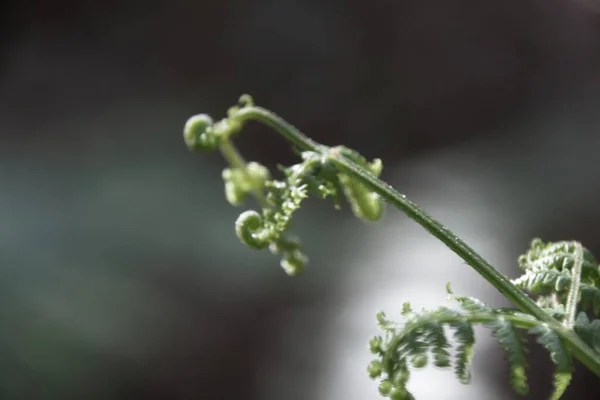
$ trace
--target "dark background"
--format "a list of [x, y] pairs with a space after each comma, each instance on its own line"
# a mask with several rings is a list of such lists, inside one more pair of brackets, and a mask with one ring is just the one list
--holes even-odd
[[[424, 165], [439, 154], [453, 154], [460, 166], [463, 149], [470, 149], [466, 173], [495, 172], [482, 178], [511, 190], [511, 205], [500, 206], [509, 218], [531, 218], [530, 230], [511, 231], [524, 247], [533, 235], [555, 240], [576, 238], [600, 255], [594, 197], [600, 192], [594, 172], [600, 91], [600, 17], [593, 2], [557, 0], [497, 1], [312, 1], [308, 0], [206, 1], [6, 1], [1, 11], [0, 84], [0, 319], [0, 399], [220, 399], [319, 398], [308, 390], [318, 380], [318, 349], [300, 365], [282, 357], [280, 348], [314, 340], [330, 321], [319, 311], [346, 297], [335, 291], [338, 274], [351, 273], [334, 261], [360, 226], [349, 222], [350, 215], [313, 203], [298, 226], [312, 257], [306, 276], [292, 281], [278, 269], [276, 259], [244, 249], [232, 233], [237, 212], [224, 203], [219, 175], [224, 162], [216, 155], [192, 155], [185, 148], [180, 134], [186, 118], [205, 111], [219, 119], [243, 92], [252, 94], [259, 105], [273, 109], [321, 143], [353, 146], [370, 157], [382, 157], [387, 166]], [[283, 140], [252, 125], [239, 141], [244, 153], [270, 165], [295, 160]], [[546, 398], [551, 367], [544, 352], [534, 350], [531, 399]], [[598, 379], [579, 367], [567, 398], [599, 396]], [[507, 390], [499, 352], [483, 364], [494, 391]], [[310, 323], [295, 327], [292, 316], [310, 311]], [[569, 115], [562, 129], [545, 129], [559, 125], [556, 115]]]

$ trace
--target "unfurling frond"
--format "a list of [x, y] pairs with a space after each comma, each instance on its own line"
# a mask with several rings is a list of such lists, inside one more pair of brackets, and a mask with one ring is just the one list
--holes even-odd
[[[535, 295], [538, 303], [550, 318], [542, 320], [532, 315], [512, 309], [494, 308], [474, 298], [455, 296], [448, 285], [447, 289], [449, 296], [459, 304], [460, 312], [444, 307], [417, 313], [406, 303], [403, 309], [403, 323], [396, 324], [384, 318], [383, 314], [378, 314], [379, 326], [385, 333], [384, 338], [378, 337], [371, 347], [372, 352], [381, 358], [373, 362], [378, 368], [369, 370], [371, 378], [382, 378], [388, 397], [399, 399], [409, 398], [410, 394], [406, 386], [410, 372], [409, 367], [421, 367], [425, 364], [413, 361], [432, 359], [436, 366], [444, 368], [453, 364], [455, 373], [461, 382], [468, 383], [470, 379], [469, 367], [473, 353], [474, 340], [473, 325], [479, 325], [489, 328], [507, 355], [511, 385], [518, 394], [528, 394], [527, 369], [527, 333], [535, 336], [537, 340], [549, 353], [552, 361], [555, 365], [553, 400], [559, 399], [565, 392], [571, 379], [573, 367], [573, 356], [565, 341], [566, 332], [574, 332], [592, 349], [600, 354], [600, 320], [591, 320], [584, 310], [590, 310], [595, 315], [600, 309], [600, 273], [594, 257], [577, 242], [543, 243], [539, 240], [534, 240], [530, 250], [518, 260], [525, 274], [513, 281], [516, 286], [528, 290]], [[453, 330], [454, 352], [451, 351], [451, 340], [445, 335], [448, 330]], [[393, 378], [400, 374], [404, 379]], [[574, 314], [578, 306], [580, 314]]]
[[552, 360], [556, 366], [556, 370], [553, 377], [554, 390], [551, 399], [559, 399], [566, 390], [571, 379], [572, 373], [572, 357], [570, 352], [565, 346], [559, 335], [546, 324], [540, 324], [531, 329], [530, 333], [537, 336], [537, 340], [550, 354]]
[[[526, 374], [528, 353], [526, 334], [529, 333], [536, 336], [539, 343], [549, 351], [552, 360], [556, 365], [554, 380], [555, 390], [551, 399], [559, 399], [566, 389], [570, 380], [572, 368], [572, 356], [559, 335], [546, 324], [527, 314], [513, 310], [500, 308], [496, 309], [474, 298], [454, 296], [448, 286], [448, 291], [452, 299], [458, 302], [460, 310], [454, 310], [446, 307], [418, 312], [413, 311], [408, 304], [404, 306], [402, 324], [396, 324], [386, 319], [383, 313], [378, 314], [379, 327], [384, 333], [384, 337], [378, 336], [371, 340], [371, 352], [379, 357], [370, 364], [369, 371], [371, 378], [381, 380], [380, 387], [386, 388], [382, 393], [393, 399], [410, 399], [412, 395], [407, 387], [411, 369], [424, 367], [426, 363], [416, 361], [432, 359], [437, 367], [445, 368], [454, 365], [454, 372], [461, 383], [469, 383], [471, 375], [469, 368], [472, 359], [475, 340], [473, 326], [478, 325], [488, 327], [506, 353], [510, 372], [510, 382], [516, 393], [524, 395], [529, 391]], [[586, 330], [591, 341], [597, 334], [597, 345], [600, 345], [600, 324]], [[452, 339], [448, 338], [447, 331], [454, 331]]]
[[590, 321], [586, 313], [580, 312], [577, 318], [575, 327], [575, 331], [584, 342], [598, 353], [600, 353], [600, 320], [598, 319]]
[[[450, 291], [451, 297], [459, 303], [461, 310], [457, 311], [446, 307], [441, 307], [435, 310], [412, 311], [409, 307], [405, 307], [402, 324], [397, 325], [385, 319], [381, 312], [378, 316], [379, 324], [385, 335], [384, 338], [377, 337], [372, 340], [371, 352], [381, 358], [371, 363], [379, 368], [370, 370], [370, 377], [381, 378], [389, 388], [386, 395], [393, 399], [408, 399], [411, 395], [406, 386], [410, 372], [409, 366], [416, 368], [424, 366], [413, 361], [432, 359], [435, 366], [445, 368], [453, 365], [456, 376], [463, 383], [469, 383], [471, 375], [470, 368], [475, 340], [473, 326], [478, 325], [488, 326], [508, 354], [508, 359], [511, 370], [511, 383], [518, 392], [523, 393], [527, 391], [526, 377], [524, 372], [527, 366], [526, 357], [526, 343], [523, 330], [535, 326], [536, 321], [528, 315], [509, 310], [495, 309], [475, 299], [466, 297], [454, 297]], [[447, 336], [447, 330], [453, 331], [452, 339]]]
[[577, 301], [582, 309], [590, 309], [595, 316], [600, 312], [600, 269], [596, 260], [589, 250], [582, 248], [583, 255], [578, 275], [574, 276], [573, 266], [575, 267], [577, 243], [567, 241], [544, 243], [538, 239], [534, 239], [527, 253], [519, 257], [519, 266], [525, 272], [522, 276], [512, 281], [514, 285], [537, 296], [537, 301], [540, 306], [551, 307], [561, 304], [566, 305], [568, 294], [574, 278], [578, 281], [580, 290]]
[[523, 331], [518, 329], [514, 324], [506, 320], [502, 315], [496, 320], [485, 325], [491, 329], [493, 334], [506, 352], [510, 370], [510, 382], [515, 391], [519, 394], [527, 394], [529, 389], [525, 372], [527, 365], [527, 341]]

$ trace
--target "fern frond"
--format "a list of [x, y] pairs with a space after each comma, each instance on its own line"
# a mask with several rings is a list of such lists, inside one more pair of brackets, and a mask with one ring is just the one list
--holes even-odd
[[455, 368], [454, 366], [455, 373], [460, 382], [467, 385], [471, 379], [470, 367], [474, 353], [475, 336], [473, 327], [466, 321], [458, 321], [450, 325], [454, 330], [454, 338], [458, 344], [456, 348], [455, 363]]
[[558, 334], [545, 324], [540, 324], [529, 331], [530, 334], [538, 336], [537, 341], [545, 348], [549, 351], [552, 360], [556, 366], [556, 370], [553, 376], [553, 380], [554, 390], [551, 399], [560, 399], [566, 390], [571, 380], [573, 367], [571, 354], [565, 346]]
[[547, 324], [540, 324], [529, 330], [530, 334], [538, 336], [537, 341], [549, 351], [552, 361], [556, 364], [558, 372], [572, 371], [572, 359], [570, 354], [562, 342], [558, 334], [551, 329]]
[[[453, 366], [459, 381], [468, 384], [475, 340], [472, 326], [481, 325], [490, 329], [508, 355], [512, 385], [518, 393], [527, 393], [526, 360], [527, 346], [524, 331], [536, 335], [539, 343], [550, 352], [551, 358], [556, 365], [553, 399], [561, 398], [571, 379], [573, 356], [600, 377], [600, 353], [600, 331], [600, 320], [590, 320], [587, 311], [594, 315], [600, 314], [600, 268], [591, 253], [578, 242], [562, 242], [544, 243], [539, 239], [534, 240], [526, 254], [519, 258], [519, 265], [525, 274], [510, 284], [505, 277], [457, 236], [400, 193], [378, 178], [382, 170], [382, 162], [378, 158], [370, 162], [358, 153], [343, 146], [330, 147], [316, 143], [290, 124], [268, 110], [255, 106], [250, 96], [243, 95], [236, 106], [229, 108], [226, 118], [216, 122], [207, 114], [199, 114], [189, 119], [184, 128], [184, 139], [189, 149], [201, 151], [219, 149], [229, 165], [223, 173], [226, 198], [233, 205], [241, 205], [248, 196], [254, 196], [260, 207], [261, 211], [247, 210], [240, 215], [235, 225], [238, 238], [251, 248], [268, 250], [281, 256], [281, 265], [289, 275], [297, 275], [307, 262], [298, 241], [288, 235], [293, 215], [300, 207], [302, 201], [310, 194], [323, 198], [332, 197], [337, 209], [343, 196], [348, 201], [354, 214], [363, 220], [377, 220], [382, 216], [385, 200], [401, 210], [448, 246], [516, 306], [527, 313], [501, 308], [493, 308], [476, 299], [454, 296], [448, 286], [448, 293], [460, 304], [460, 312], [444, 307], [433, 310], [413, 311], [408, 303], [403, 306], [404, 323], [398, 325], [386, 319], [383, 313], [378, 314], [379, 327], [385, 333], [370, 340], [371, 351], [378, 357], [368, 366], [369, 375], [374, 379], [381, 378], [379, 389], [382, 395], [398, 400], [415, 398], [407, 389], [411, 368], [423, 368], [431, 357], [436, 366], [446, 368]], [[274, 180], [265, 166], [255, 162], [246, 163], [231, 141], [249, 120], [258, 121], [274, 129], [298, 149], [304, 161], [287, 168], [281, 167], [285, 179]], [[455, 350], [454, 355], [446, 331], [454, 331]], [[519, 288], [536, 295], [537, 306]]]
[[[575, 263], [577, 246], [576, 242], [557, 242], [543, 243], [539, 238], [532, 241], [531, 248], [519, 258], [519, 266], [525, 272], [522, 276], [512, 281], [514, 285], [533, 294], [538, 295], [537, 303], [542, 306], [553, 306], [566, 303], [569, 290], [573, 280], [573, 267]], [[600, 268], [594, 257], [589, 250], [582, 248], [581, 273], [574, 278], [579, 280], [580, 292], [577, 301], [580, 309], [591, 309], [594, 315], [600, 314]]]
[[[471, 377], [470, 367], [475, 341], [473, 326], [479, 325], [489, 328], [507, 354], [511, 385], [518, 394], [527, 394], [529, 390], [526, 373], [528, 367], [527, 356], [528, 352], [526, 333], [534, 334], [538, 341], [550, 354], [551, 360], [557, 366], [553, 377], [554, 389], [551, 399], [559, 399], [564, 393], [570, 381], [573, 367], [572, 356], [559, 335], [547, 324], [530, 315], [512, 309], [494, 308], [474, 298], [455, 296], [448, 285], [447, 289], [451, 299], [455, 300], [460, 306], [459, 311], [444, 307], [433, 310], [413, 311], [408, 304], [403, 305], [403, 323], [397, 324], [387, 319], [383, 313], [378, 314], [379, 327], [385, 332], [384, 337], [378, 336], [371, 340], [371, 351], [380, 358], [372, 362], [368, 369], [372, 379], [381, 379], [380, 392], [386, 397], [397, 399], [407, 399], [412, 398], [407, 386], [412, 368], [420, 368], [425, 366], [429, 357], [433, 358], [435, 365], [441, 368], [453, 367], [455, 374], [461, 383], [468, 384]], [[590, 321], [585, 313], [580, 313], [575, 330], [584, 341], [600, 351], [600, 320]], [[564, 306], [547, 310], [560, 315], [564, 314]], [[453, 346], [447, 335], [449, 331], [453, 332]]]
[[596, 286], [584, 283], [580, 283], [580, 309], [585, 310], [592, 310], [592, 315], [597, 316], [600, 314], [600, 288]]
[[592, 321], [591, 322], [586, 313], [580, 312], [577, 317], [576, 322], [574, 329], [578, 336], [589, 346], [597, 352], [600, 353], [600, 320], [598, 319]]
[[[446, 337], [444, 330], [444, 326], [432, 321], [423, 328], [423, 335], [424, 343], [428, 345], [433, 355], [435, 367], [444, 368], [451, 366], [451, 353], [447, 350], [451, 347]], [[441, 312], [446, 312], [451, 310], [446, 310], [440, 309]]]
[[499, 315], [497, 320], [487, 324], [486, 327], [490, 328], [494, 337], [496, 338], [501, 346], [506, 352], [510, 370], [510, 379], [511, 385], [518, 394], [528, 394], [529, 388], [525, 372], [527, 366], [527, 341], [522, 331], [521, 333], [514, 324], [506, 320], [503, 316]]
[[554, 390], [551, 396], [550, 400], [559, 400], [567, 389], [569, 384], [572, 378], [572, 372], [557, 373], [558, 372], [553, 375], [553, 384]]
[[[530, 249], [518, 259], [520, 268], [525, 271], [530, 270], [541, 270], [556, 269], [561, 271], [571, 269], [574, 264], [574, 254], [576, 249], [575, 242], [566, 241], [562, 241], [543, 243], [542, 239], [534, 239], [531, 244]], [[598, 264], [593, 255], [589, 250], [583, 248], [582, 278], [596, 280], [600, 279], [600, 272], [598, 269]]]
[[[526, 394], [529, 389], [525, 372], [527, 365], [527, 341], [523, 333], [512, 322], [505, 319], [504, 315], [516, 315], [514, 310], [495, 309], [477, 299], [469, 297], [455, 296], [447, 284], [447, 290], [451, 298], [457, 301], [463, 310], [470, 313], [479, 312], [489, 313], [497, 318], [492, 321], [483, 325], [492, 330], [492, 335], [496, 338], [503, 349], [507, 352], [510, 371], [510, 379], [511, 385], [518, 394]], [[519, 317], [529, 317], [525, 313]]]
[[[488, 327], [508, 354], [508, 360], [511, 372], [511, 384], [518, 393], [526, 393], [528, 389], [525, 371], [527, 367], [526, 354], [526, 342], [523, 330], [528, 330], [538, 325], [538, 321], [532, 317], [514, 310], [496, 309], [474, 298], [454, 296], [448, 287], [451, 297], [459, 303], [461, 311], [443, 307], [433, 310], [412, 311], [406, 304], [403, 313], [404, 323], [399, 325], [387, 320], [382, 312], [378, 314], [379, 327], [385, 332], [385, 338], [378, 336], [371, 340], [371, 351], [381, 359], [372, 362], [368, 371], [373, 379], [381, 378], [388, 397], [402, 399], [407, 398], [409, 392], [406, 387], [410, 373], [409, 366], [416, 368], [423, 367], [427, 362], [415, 362], [415, 360], [425, 360], [431, 356], [435, 365], [441, 368], [447, 368], [452, 366], [459, 381], [465, 384], [469, 382], [471, 377], [470, 366], [474, 351], [475, 338], [473, 326], [480, 325]], [[447, 331], [453, 331], [454, 347], [447, 336]]]
[[533, 294], [542, 294], [554, 291], [561, 292], [568, 288], [571, 278], [569, 271], [562, 271], [555, 269], [529, 269], [520, 277], [511, 282], [521, 289], [527, 289]]

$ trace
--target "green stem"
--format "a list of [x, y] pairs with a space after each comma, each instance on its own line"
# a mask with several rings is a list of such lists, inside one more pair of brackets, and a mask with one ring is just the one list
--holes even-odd
[[[247, 179], [251, 179], [248, 175], [245, 159], [241, 155], [237, 150], [233, 144], [228, 138], [224, 138], [221, 142], [219, 147], [220, 151], [224, 158], [232, 167], [237, 168], [242, 171], [245, 175]], [[260, 190], [256, 189], [252, 191], [252, 193], [262, 207], [267, 207], [267, 202], [264, 193]]]
[[583, 262], [583, 248], [580, 242], [575, 242], [574, 263], [571, 272], [571, 283], [566, 305], [566, 315], [565, 326], [570, 329], [573, 329], [579, 296], [581, 275]]
[[270, 111], [260, 107], [243, 107], [232, 116], [236, 121], [241, 122], [252, 120], [258, 121], [278, 132], [288, 141], [302, 151], [312, 151], [323, 154], [328, 150], [328, 147], [320, 144], [314, 141], [302, 133], [296, 128], [280, 117]]
[[256, 120], [272, 128], [299, 149], [305, 151], [313, 151], [322, 155], [335, 164], [341, 171], [353, 177], [399, 209], [446, 245], [500, 292], [505, 297], [513, 304], [523, 311], [548, 324], [553, 330], [557, 332], [570, 348], [574, 356], [596, 375], [600, 376], [600, 355], [596, 353], [579, 338], [572, 330], [565, 327], [544, 311], [528, 296], [520, 289], [513, 285], [508, 278], [501, 273], [461, 239], [414, 203], [398, 192], [388, 184], [373, 175], [339, 153], [336, 149], [321, 145], [309, 138], [292, 125], [273, 113], [265, 109], [255, 106], [242, 108], [232, 116], [236, 121], [243, 122], [251, 120]]
[[220, 144], [219, 148], [221, 152], [226, 161], [233, 167], [242, 169], [246, 168], [246, 161], [237, 150], [234, 146], [229, 139], [223, 139]]
[[[471, 314], [465, 313], [466, 314], [458, 313], [455, 315], [436, 315], [435, 318], [420, 318], [415, 321], [411, 321], [404, 326], [402, 330], [407, 334], [416, 331], [425, 327], [433, 322], [436, 324], [449, 324], [458, 323], [466, 321], [472, 324], [477, 324], [484, 325], [498, 321], [499, 315], [497, 314], [481, 312], [476, 312]], [[511, 322], [516, 328], [529, 330], [540, 325], [539, 321], [535, 319], [513, 314], [500, 314], [503, 320]], [[396, 339], [396, 345], [401, 339], [400, 335]], [[394, 347], [393, 343], [390, 347]]]

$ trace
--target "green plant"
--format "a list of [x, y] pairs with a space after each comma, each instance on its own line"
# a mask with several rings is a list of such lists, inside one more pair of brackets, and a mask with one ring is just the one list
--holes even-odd
[[[447, 284], [448, 295], [459, 304], [459, 310], [442, 307], [432, 310], [413, 311], [407, 302], [402, 309], [402, 324], [387, 320], [382, 312], [376, 316], [382, 335], [373, 338], [368, 346], [376, 358], [368, 367], [370, 378], [379, 379], [379, 390], [382, 395], [394, 399], [413, 399], [407, 387], [411, 370], [426, 366], [430, 358], [437, 367], [453, 367], [459, 380], [468, 384], [471, 375], [469, 371], [475, 340], [473, 328], [477, 324], [489, 328], [507, 353], [510, 370], [510, 383], [518, 394], [527, 394], [527, 347], [525, 332], [535, 336], [540, 344], [548, 350], [556, 367], [552, 399], [559, 399], [569, 384], [573, 370], [573, 358], [578, 360], [595, 374], [600, 376], [600, 319], [594, 319], [600, 311], [600, 268], [592, 255], [577, 242], [544, 243], [538, 239], [533, 240], [530, 249], [518, 259], [524, 275], [512, 281], [499, 272], [468, 245], [409, 199], [378, 178], [382, 170], [382, 160], [368, 161], [357, 152], [342, 146], [330, 147], [314, 142], [291, 125], [268, 110], [254, 106], [251, 97], [243, 95], [238, 105], [228, 109], [227, 117], [216, 123], [205, 113], [191, 117], [184, 127], [184, 140], [191, 150], [220, 150], [230, 166], [223, 171], [226, 198], [233, 206], [240, 206], [250, 194], [257, 199], [262, 211], [244, 211], [237, 220], [234, 227], [240, 240], [251, 248], [268, 250], [281, 257], [281, 265], [288, 275], [295, 275], [302, 271], [307, 261], [299, 241], [289, 233], [293, 214], [309, 195], [333, 199], [336, 208], [346, 199], [354, 215], [365, 220], [380, 220], [386, 201], [401, 210], [445, 244], [507, 298], [516, 308], [494, 308], [474, 298], [455, 296]], [[273, 179], [267, 167], [255, 162], [245, 162], [232, 143], [232, 138], [241, 131], [245, 123], [253, 119], [274, 129], [292, 144], [303, 161], [288, 167], [281, 167], [281, 180]], [[448, 333], [454, 331], [455, 348], [453, 354]]]

